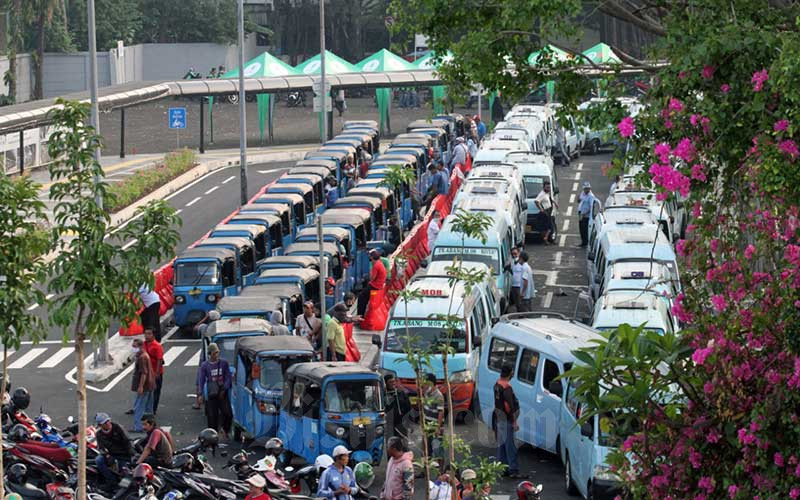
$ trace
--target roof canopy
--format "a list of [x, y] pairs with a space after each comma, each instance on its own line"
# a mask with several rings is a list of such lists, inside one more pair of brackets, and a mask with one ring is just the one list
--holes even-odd
[[361, 72], [374, 72], [394, 71], [413, 70], [417, 67], [386, 49], [381, 50], [357, 63], [355, 65]]
[[608, 45], [601, 42], [583, 52], [583, 54], [596, 64], [608, 64], [621, 63], [620, 59], [616, 56]]
[[[295, 68], [267, 52], [262, 53], [262, 54], [247, 62], [244, 67], [244, 77], [249, 78], [269, 77], [295, 75], [300, 74]], [[239, 69], [235, 68], [225, 73], [221, 78], [233, 78], [239, 76]]]
[[[434, 52], [431, 52], [426, 55], [412, 64], [419, 69], [434, 69], [438, 67], [438, 65], [434, 60], [435, 56]], [[452, 53], [449, 51], [443, 56], [442, 60], [446, 62], [452, 59], [453, 57]]]
[[[325, 67], [326, 75], [342, 74], [359, 72], [359, 69], [352, 64], [332, 53], [326, 50], [325, 53]], [[297, 73], [307, 75], [315, 75], [320, 73], [320, 56], [319, 54], [294, 67]]]
[[[546, 48], [547, 52], [551, 52], [553, 53], [552, 57], [557, 61], [565, 61], [572, 58], [573, 55], [552, 45], [548, 45]], [[545, 50], [544, 48], [543, 50], [534, 52], [528, 56], [528, 63], [531, 65], [536, 65], [542, 57]]]

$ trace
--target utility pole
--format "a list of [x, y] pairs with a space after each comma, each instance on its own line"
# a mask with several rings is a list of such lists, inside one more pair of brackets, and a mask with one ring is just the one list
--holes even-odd
[[[98, 82], [97, 59], [96, 36], [95, 9], [95, 0], [88, 0], [87, 5], [87, 23], [89, 58], [89, 64], [90, 76], [89, 80], [90, 94], [90, 123], [94, 130], [95, 134], [99, 135], [100, 131], [98, 97]], [[108, 349], [108, 341], [106, 336], [99, 346], [99, 351], [95, 357], [95, 365], [105, 364], [111, 361]], [[101, 151], [98, 146], [94, 151], [95, 160], [100, 164], [101, 156]], [[99, 194], [95, 200], [99, 207], [102, 208], [103, 200]], [[100, 180], [96, 175], [93, 182], [98, 183]]]
[[238, 22], [239, 66], [239, 106], [240, 138], [240, 197], [241, 205], [246, 205], [248, 198], [247, 161], [246, 106], [246, 99], [244, 83], [244, 9], [243, 0], [238, 0]]
[[325, 37], [325, 25], [324, 0], [320, 0], [320, 6], [319, 10], [320, 20], [320, 75], [321, 99], [322, 103], [321, 110], [322, 121], [321, 136], [321, 143], [324, 144], [326, 142], [328, 134], [328, 127], [327, 104], [329, 96], [327, 91], [326, 80], [325, 54], [326, 50]]

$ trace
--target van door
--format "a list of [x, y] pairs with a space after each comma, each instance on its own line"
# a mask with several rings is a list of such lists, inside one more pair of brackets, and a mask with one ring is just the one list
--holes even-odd
[[485, 362], [485, 366], [481, 366], [481, 372], [478, 387], [478, 396], [480, 405], [482, 420], [491, 427], [493, 423], [494, 399], [494, 386], [498, 379], [500, 374], [501, 368], [506, 365], [513, 367], [516, 366], [518, 356], [520, 349], [518, 345], [505, 339], [495, 337], [490, 340], [488, 348], [488, 356], [484, 356]]
[[588, 478], [585, 472], [587, 467], [586, 462], [591, 463], [591, 439], [581, 435], [580, 428], [577, 422], [585, 408], [574, 396], [575, 388], [571, 383], [567, 390], [567, 400], [566, 409], [563, 413], [564, 420], [560, 425], [563, 442], [564, 454], [563, 458], [566, 466], [566, 459], [569, 458], [570, 475], [573, 481], [583, 496], [587, 493], [586, 483]]
[[535, 403], [535, 392], [536, 382], [539, 377], [540, 365], [539, 360], [540, 356], [538, 352], [531, 349], [523, 349], [516, 370], [516, 374], [512, 382], [513, 390], [518, 396], [520, 407], [520, 418], [518, 435], [520, 440], [534, 446], [540, 446], [535, 440], [535, 434], [534, 430], [538, 424], [538, 412]]
[[250, 374], [252, 362], [240, 353], [236, 358], [235, 386], [232, 394], [233, 398], [231, 402], [235, 419], [243, 429], [249, 432], [254, 431], [254, 402], [252, 388], [252, 380]]
[[553, 452], [555, 451], [555, 445], [558, 435], [561, 399], [560, 395], [552, 394], [548, 389], [551, 382], [563, 372], [561, 364], [552, 359], [545, 356], [540, 379], [541, 383], [537, 385], [535, 392], [537, 407], [537, 422], [534, 428], [534, 441], [537, 447]]

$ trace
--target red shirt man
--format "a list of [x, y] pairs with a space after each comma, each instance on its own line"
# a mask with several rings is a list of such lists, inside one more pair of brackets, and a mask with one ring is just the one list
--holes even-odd
[[156, 385], [153, 395], [153, 414], [157, 412], [163, 382], [164, 366], [164, 354], [162, 345], [155, 339], [154, 331], [150, 328], [146, 328], [144, 332], [145, 341], [143, 347], [144, 351], [148, 354], [155, 377]]
[[373, 260], [369, 283], [370, 287], [376, 290], [382, 289], [385, 285], [387, 277], [387, 272], [385, 267], [377, 252], [374, 253], [376, 257]]

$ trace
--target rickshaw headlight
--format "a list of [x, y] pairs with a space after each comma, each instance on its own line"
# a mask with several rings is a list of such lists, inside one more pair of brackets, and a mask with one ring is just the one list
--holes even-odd
[[263, 414], [277, 414], [278, 412], [276, 405], [267, 403], [262, 401], [258, 403], [258, 407], [259, 411]]
[[176, 295], [174, 299], [174, 302], [177, 304], [185, 304], [186, 302], [186, 298], [182, 295]]
[[340, 439], [346, 439], [347, 429], [334, 423], [326, 423], [325, 428], [327, 433]]
[[206, 296], [206, 301], [210, 303], [214, 303], [217, 301], [217, 297], [215, 294], [211, 294]]

